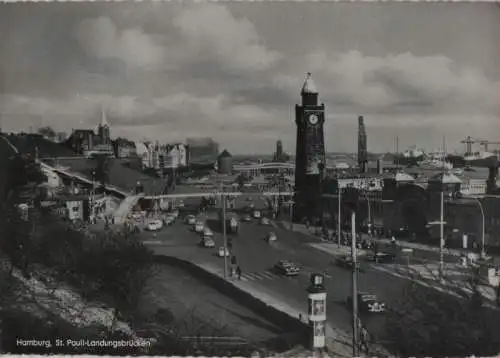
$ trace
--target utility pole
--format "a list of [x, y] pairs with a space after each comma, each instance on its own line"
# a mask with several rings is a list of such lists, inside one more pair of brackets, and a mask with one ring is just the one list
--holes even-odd
[[439, 271], [439, 275], [441, 282], [444, 278], [444, 193], [443, 188], [441, 188], [440, 197], [440, 224], [439, 222], [440, 228], [440, 249], [439, 254], [440, 252]]
[[356, 215], [353, 209], [351, 216], [351, 220], [352, 242], [351, 250], [352, 260], [352, 314], [353, 334], [352, 345], [353, 353], [353, 357], [357, 357], [359, 356], [358, 352], [359, 348], [358, 341], [358, 302], [357, 296], [358, 292], [357, 285], [357, 272], [358, 268], [357, 257], [356, 222]]
[[341, 191], [340, 185], [338, 185], [338, 213], [337, 232], [338, 246], [342, 245], [341, 244], [341, 194], [342, 196]]
[[226, 253], [228, 249], [227, 248], [227, 242], [226, 221], [226, 198], [224, 194], [224, 188], [222, 183], [221, 186], [221, 190], [222, 212], [222, 221], [223, 221], [222, 225], [223, 233], [224, 255], [224, 279], [228, 280], [227, 279], [227, 257]]

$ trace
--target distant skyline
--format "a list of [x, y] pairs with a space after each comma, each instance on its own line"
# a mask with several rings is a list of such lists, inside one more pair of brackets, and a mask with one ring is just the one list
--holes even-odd
[[500, 141], [500, 42], [500, 7], [492, 3], [252, 3], [83, 3], [2, 3], [0, 14], [0, 65], [2, 69], [0, 93], [0, 121], [3, 130], [15, 131], [51, 125], [56, 131], [95, 127], [99, 123], [101, 106], [105, 107], [113, 136], [175, 143], [190, 137], [211, 137], [234, 154], [268, 154], [274, 152], [277, 139], [282, 140], [284, 151], [295, 155], [294, 105], [300, 102], [300, 89], [306, 72], [311, 72], [327, 111], [325, 133], [327, 152], [355, 152], [357, 147], [357, 116], [364, 115], [370, 153], [393, 151], [398, 135], [400, 152], [412, 144], [430, 150], [440, 149], [444, 135], [449, 152], [465, 149], [459, 141], [468, 136]]

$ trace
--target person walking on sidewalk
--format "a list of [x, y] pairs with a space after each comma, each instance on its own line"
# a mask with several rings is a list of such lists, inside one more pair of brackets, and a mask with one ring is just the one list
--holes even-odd
[[240, 266], [238, 265], [236, 268], [236, 273], [239, 281], [240, 279], [241, 281], [241, 274], [242, 274]]
[[360, 330], [360, 348], [361, 352], [368, 354], [369, 350], [369, 334], [367, 330], [363, 325]]

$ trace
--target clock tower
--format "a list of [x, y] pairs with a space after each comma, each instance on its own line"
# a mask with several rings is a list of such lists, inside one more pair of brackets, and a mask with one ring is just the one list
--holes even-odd
[[302, 104], [296, 105], [295, 109], [297, 132], [296, 142], [295, 185], [295, 196], [294, 221], [299, 221], [305, 218], [311, 219], [319, 213], [321, 190], [321, 183], [324, 177], [325, 161], [324, 130], [324, 123], [325, 105], [318, 103], [318, 94], [310, 73], [308, 73], [301, 90]]

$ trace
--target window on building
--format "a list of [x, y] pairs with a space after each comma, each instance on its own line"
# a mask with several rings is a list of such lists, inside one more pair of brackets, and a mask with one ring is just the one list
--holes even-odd
[[79, 207], [75, 206], [72, 208], [73, 213], [74, 212], [78, 212], [79, 211]]

